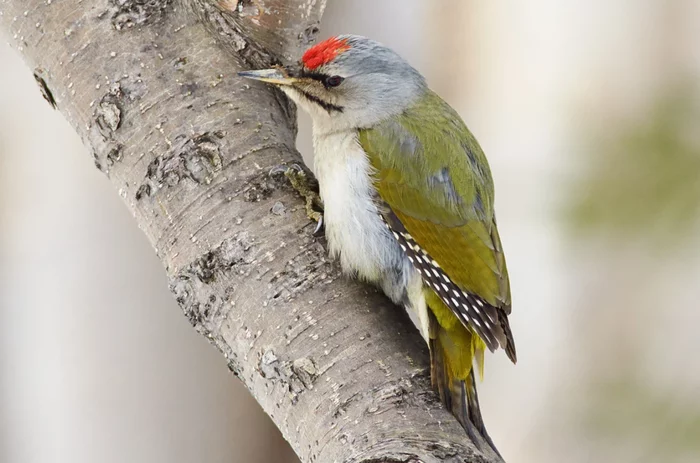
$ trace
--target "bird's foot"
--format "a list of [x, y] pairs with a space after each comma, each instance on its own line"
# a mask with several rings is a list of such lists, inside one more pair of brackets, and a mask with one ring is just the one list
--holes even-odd
[[306, 213], [309, 218], [318, 223], [312, 235], [317, 236], [323, 232], [323, 203], [318, 190], [318, 183], [307, 174], [306, 170], [297, 164], [277, 166], [270, 171], [271, 175], [282, 173], [287, 178], [291, 185], [305, 200], [305, 207]]

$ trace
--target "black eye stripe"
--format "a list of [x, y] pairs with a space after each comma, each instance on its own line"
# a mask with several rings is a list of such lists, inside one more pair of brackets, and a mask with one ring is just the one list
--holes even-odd
[[327, 74], [320, 73], [314, 72], [302, 72], [301, 76], [309, 78], [322, 82], [329, 77]]
[[[300, 88], [295, 89], [304, 97], [308, 100], [320, 106], [330, 114], [337, 112], [343, 113], [344, 107], [327, 102], [316, 96]], [[335, 85], [328, 85], [328, 79], [338, 78], [341, 80], [335, 86], [339, 85], [344, 79], [339, 76], [331, 76], [327, 74], [317, 72], [309, 71], [303, 68], [302, 69], [299, 75], [304, 78], [310, 78], [321, 82], [327, 89], [332, 87]]]
[[330, 75], [323, 73], [304, 71], [303, 70], [300, 76], [313, 79], [318, 81], [322, 83], [326, 88], [330, 88], [335, 87], [339, 85], [343, 82], [344, 78], [340, 76], [336, 75]]
[[309, 93], [302, 91], [299, 92], [310, 101], [314, 102], [326, 110], [330, 114], [334, 112], [341, 112], [342, 114], [344, 108], [341, 106], [335, 105], [331, 103], [324, 101], [318, 97]]

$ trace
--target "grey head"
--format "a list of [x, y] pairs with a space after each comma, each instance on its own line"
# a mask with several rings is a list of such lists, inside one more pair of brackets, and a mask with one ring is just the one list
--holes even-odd
[[241, 76], [276, 85], [312, 117], [315, 132], [331, 132], [357, 128], [370, 127], [401, 112], [424, 94], [427, 88], [423, 77], [394, 51], [377, 42], [364, 37], [352, 35], [341, 35], [326, 40], [308, 49], [297, 65], [281, 68], [241, 72]]

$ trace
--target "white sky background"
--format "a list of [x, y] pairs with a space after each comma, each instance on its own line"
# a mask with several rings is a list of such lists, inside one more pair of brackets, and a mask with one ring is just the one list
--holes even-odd
[[[67, 123], [41, 97], [29, 71], [10, 47], [0, 46], [0, 266], [0, 463], [125, 461], [157, 463], [245, 461], [255, 463], [281, 462], [287, 454], [269, 424], [226, 368], [225, 361], [189, 325], [169, 293], [160, 264], [119, 199]], [[576, 283], [610, 264], [609, 255], [589, 254], [581, 265], [582, 252], [564, 238], [556, 214], [569, 178], [576, 176], [581, 128], [587, 121], [642, 114], [657, 86], [682, 69], [700, 73], [697, 32], [700, 28], [700, 1], [605, 0], [562, 2], [554, 0], [485, 2], [456, 0], [433, 2], [421, 0], [330, 0], [322, 34], [353, 33], [368, 35], [396, 49], [427, 76], [429, 83], [459, 111], [486, 151], [496, 180], [498, 220], [510, 270], [514, 303], [512, 319], [520, 361], [513, 367], [502, 353], [488, 356], [480, 396], [488, 430], [508, 462], [609, 461], [633, 461], [635, 452], [598, 446], [579, 436], [560, 405], [568, 400], [586, 403], [573, 380], [589, 364], [573, 324], [587, 296]], [[684, 274], [689, 284], [670, 286], [685, 303], [673, 317], [697, 324], [692, 305], [697, 309], [697, 262], [691, 260]], [[683, 13], [672, 32], [662, 19], [670, 3]], [[302, 118], [299, 146], [306, 157], [310, 152], [308, 119]], [[686, 363], [677, 360], [667, 374], [678, 375]], [[671, 334], [674, 324], [658, 334]], [[688, 374], [689, 391], [696, 384]]]

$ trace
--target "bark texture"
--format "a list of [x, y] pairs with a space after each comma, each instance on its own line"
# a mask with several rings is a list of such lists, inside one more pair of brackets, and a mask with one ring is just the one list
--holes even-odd
[[208, 338], [228, 360], [230, 369], [246, 385], [304, 462], [499, 462], [499, 457], [478, 451], [454, 418], [443, 409], [430, 388], [427, 349], [405, 314], [370, 287], [340, 277], [336, 264], [328, 261], [323, 241], [311, 236], [314, 225], [306, 218], [302, 203], [283, 176], [269, 173], [276, 166], [302, 161], [295, 149], [295, 112], [286, 99], [272, 89], [236, 78], [237, 70], [291, 60], [314, 39], [326, 0], [0, 0], [0, 26], [12, 45], [22, 53], [47, 101], [65, 115], [91, 151], [94, 163], [111, 180], [164, 264], [175, 298], [196, 330]]

